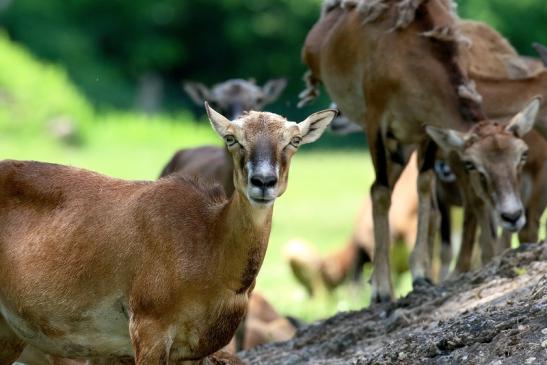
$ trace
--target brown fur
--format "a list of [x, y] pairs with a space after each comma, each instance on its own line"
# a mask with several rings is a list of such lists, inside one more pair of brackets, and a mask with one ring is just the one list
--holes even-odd
[[[325, 35], [310, 36], [324, 29], [322, 20], [312, 29], [306, 42], [317, 40], [309, 48], [307, 42], [303, 51], [305, 62], [319, 65], [313, 72], [315, 77], [322, 80], [329, 94], [341, 110], [349, 119], [362, 123], [367, 129], [367, 134], [376, 172], [376, 182], [372, 191], [376, 248], [375, 273], [373, 279], [373, 300], [387, 300], [392, 294], [389, 273], [389, 226], [387, 215], [390, 203], [390, 191], [402, 170], [402, 166], [395, 165], [386, 158], [395, 152], [390, 146], [407, 146], [421, 144], [418, 157], [421, 172], [418, 186], [421, 203], [419, 208], [423, 215], [418, 225], [418, 240], [417, 251], [424, 252], [428, 235], [429, 207], [432, 175], [430, 164], [425, 158], [427, 136], [422, 128], [425, 123], [465, 130], [475, 120], [483, 119], [480, 106], [474, 100], [459, 96], [460, 88], [468, 83], [466, 75], [458, 63], [458, 42], [454, 40], [446, 41], [421, 35], [445, 27], [454, 27], [456, 23], [449, 1], [430, 0], [422, 2], [390, 1], [382, 2], [388, 7], [373, 19], [365, 19], [360, 11], [331, 10], [323, 19], [333, 24]], [[427, 277], [427, 258], [421, 254], [414, 254], [412, 262], [414, 279]], [[387, 134], [395, 143], [386, 143]]]
[[[475, 123], [486, 119], [481, 103], [481, 79], [475, 83], [469, 77], [461, 53], [466, 43], [450, 1], [435, 0], [419, 1], [392, 1], [360, 2], [363, 6], [377, 3], [383, 7], [372, 18], [360, 11], [348, 11], [334, 7], [311, 29], [303, 51], [304, 61], [311, 65], [312, 77], [323, 82], [330, 96], [345, 115], [365, 126], [376, 173], [376, 181], [371, 191], [373, 204], [375, 237], [375, 273], [373, 277], [373, 296], [375, 300], [385, 300], [391, 296], [388, 253], [389, 249], [389, 226], [387, 215], [392, 187], [402, 169], [399, 161], [390, 161], [396, 151], [418, 145], [419, 175], [418, 181], [419, 209], [417, 243], [410, 260], [414, 280], [428, 278], [427, 242], [431, 242], [437, 223], [430, 204], [433, 187], [432, 169], [435, 146], [427, 140], [424, 124], [452, 130], [468, 131]], [[464, 194], [466, 204], [481, 204], [474, 189], [465, 189]], [[483, 243], [492, 238], [492, 231], [485, 220], [480, 222], [484, 232]], [[465, 175], [458, 174], [461, 185], [469, 185]], [[517, 114], [525, 104], [520, 104], [518, 110], [504, 115]], [[511, 94], [519, 94], [513, 90]]]
[[529, 60], [522, 58], [505, 38], [491, 27], [484, 23], [470, 20], [462, 20], [458, 25], [460, 32], [470, 41], [469, 45], [464, 45], [461, 54], [461, 59], [465, 64], [471, 77], [478, 76], [496, 78], [520, 79], [533, 76], [543, 69], [541, 62], [534, 60]]
[[278, 180], [273, 189], [276, 197], [286, 190], [288, 161], [297, 148], [286, 147], [296, 136], [306, 143], [316, 140], [335, 115], [333, 111], [316, 113], [300, 124], [290, 123], [273, 113], [250, 113], [233, 125], [209, 108], [210, 119], [219, 134], [234, 133], [247, 150], [231, 148], [234, 157], [236, 189], [230, 199], [225, 199], [218, 188], [206, 187], [192, 179], [171, 177], [152, 182], [136, 182], [114, 179], [89, 171], [58, 165], [36, 162], [4, 161], [0, 163], [0, 296], [3, 315], [0, 319], [0, 341], [5, 344], [0, 353], [0, 364], [11, 363], [23, 349], [22, 340], [49, 354], [67, 358], [124, 358], [135, 355], [136, 364], [165, 363], [171, 360], [200, 363], [229, 342], [246, 310], [250, 292], [255, 285], [249, 274], [256, 276], [265, 254], [271, 225], [272, 204], [250, 202], [245, 164], [248, 157], [246, 150], [253, 151], [257, 142], [269, 140], [275, 148], [275, 155], [265, 156], [276, 161], [281, 161]]
[[[206, 232], [206, 227], [230, 214], [230, 205], [218, 195], [193, 182], [177, 178], [164, 179], [156, 183], [134, 183], [111, 179], [89, 172], [56, 165], [6, 161], [0, 168], [1, 184], [4, 194], [1, 213], [3, 217], [2, 242], [5, 252], [2, 256], [2, 289], [2, 297], [11, 311], [25, 303], [32, 303], [32, 310], [26, 305], [28, 313], [38, 313], [41, 318], [54, 318], [52, 310], [43, 300], [62, 305], [65, 319], [57, 324], [52, 320], [46, 327], [59, 330], [46, 332], [43, 325], [34, 329], [47, 338], [63, 336], [62, 328], [70, 328], [75, 323], [87, 321], [81, 315], [93, 307], [94, 301], [79, 294], [83, 288], [93, 291], [98, 299], [118, 294], [135, 319], [133, 326], [138, 329], [148, 316], [164, 316], [185, 305], [202, 301], [213, 311], [201, 325], [191, 320], [196, 330], [208, 335], [208, 342], [193, 342], [183, 357], [201, 358], [227, 343], [233, 333], [211, 333], [209, 328], [226, 328], [231, 322], [234, 330], [245, 311], [246, 294], [219, 302], [201, 299], [207, 292], [206, 287], [222, 293], [224, 286], [236, 288], [247, 263], [236, 269], [235, 275], [208, 269], [205, 275], [185, 257], [212, 263], [219, 269], [223, 267], [220, 259], [225, 253], [211, 251], [223, 247], [213, 239], [215, 232]], [[47, 348], [51, 353], [70, 357], [89, 356], [116, 356], [115, 350], [97, 349], [90, 353], [70, 349], [65, 355], [59, 348]], [[139, 358], [139, 349], [148, 345], [149, 337], [135, 334], [145, 329], [135, 330], [133, 338]], [[26, 283], [34, 283], [41, 290], [40, 295], [29, 293], [22, 295]], [[35, 326], [34, 316], [18, 310], [14, 313]], [[14, 269], [20, 265], [34, 269], [25, 273], [23, 277]], [[165, 230], [154, 216], [161, 215], [163, 222], [174, 225]], [[259, 245], [265, 245], [267, 235], [257, 235]], [[92, 217], [94, 229], [81, 224]], [[161, 206], [165, 201], [177, 202], [177, 207]], [[40, 214], [48, 213], [48, 220], [40, 223]], [[40, 236], [24, 236], [35, 230], [41, 231]], [[153, 262], [159, 259], [163, 260], [161, 271]], [[176, 291], [183, 288], [186, 296], [182, 299]], [[78, 190], [72, 191], [66, 186], [77, 186]], [[185, 231], [185, 227], [194, 227], [191, 232]], [[245, 204], [234, 200], [232, 205]], [[80, 217], [90, 217], [80, 223]], [[16, 228], [10, 222], [19, 222]], [[20, 299], [13, 303], [14, 295]], [[184, 213], [189, 208], [193, 214]], [[54, 279], [61, 274], [64, 279]], [[136, 232], [133, 227], [141, 227]], [[142, 316], [143, 322], [137, 320]]]

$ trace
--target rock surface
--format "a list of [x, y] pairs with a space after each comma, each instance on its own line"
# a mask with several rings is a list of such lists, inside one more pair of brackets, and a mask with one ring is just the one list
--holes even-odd
[[250, 364], [286, 365], [301, 364], [486, 364], [494, 365], [513, 364], [547, 364], [547, 243], [523, 245], [518, 250], [509, 250], [478, 271], [456, 276], [437, 287], [423, 285], [395, 303], [378, 305], [361, 311], [343, 313], [301, 329], [291, 341], [263, 346], [237, 355]]

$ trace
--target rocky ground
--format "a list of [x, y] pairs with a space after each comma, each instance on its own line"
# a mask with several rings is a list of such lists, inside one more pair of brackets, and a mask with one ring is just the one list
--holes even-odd
[[266, 345], [238, 355], [250, 364], [286, 365], [299, 364], [488, 364], [494, 365], [511, 364], [547, 364], [547, 243], [536, 245], [524, 245], [516, 250], [508, 251], [480, 270], [475, 272], [456, 276], [441, 286], [422, 286], [396, 303], [379, 305], [362, 311], [343, 313], [301, 329], [292, 341]]

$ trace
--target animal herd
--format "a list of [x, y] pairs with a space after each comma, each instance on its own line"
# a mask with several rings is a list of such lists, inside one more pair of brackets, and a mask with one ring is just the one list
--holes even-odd
[[[520, 242], [539, 242], [540, 220], [547, 201], [547, 70], [540, 60], [520, 56], [501, 35], [485, 24], [458, 19], [452, 0], [325, 0], [320, 18], [307, 35], [302, 56], [309, 70], [305, 78], [308, 87], [300, 96], [303, 105], [317, 97], [321, 83], [341, 114], [332, 108], [315, 113], [298, 123], [261, 109], [281, 95], [287, 80], [273, 79], [261, 87], [251, 80], [229, 80], [210, 89], [199, 83], [185, 83], [184, 88], [193, 101], [204, 106], [212, 128], [224, 142], [224, 147], [205, 146], [177, 151], [156, 181], [125, 181], [78, 168], [41, 162], [4, 160], [0, 164], [0, 365], [21, 361], [30, 365], [99, 363], [180, 364], [241, 364], [231, 352], [266, 342], [291, 338], [298, 323], [281, 315], [253, 288], [268, 247], [274, 202], [287, 189], [290, 160], [302, 145], [316, 141], [331, 124], [334, 131], [365, 131], [376, 176], [348, 244], [323, 259], [307, 244], [293, 243], [287, 250], [292, 271], [311, 294], [323, 288], [332, 289], [351, 277], [359, 279], [364, 262], [373, 261], [372, 303], [393, 301], [390, 255], [390, 241], [400, 238], [412, 251], [409, 261], [414, 287], [435, 283], [431, 262], [438, 229], [441, 237], [441, 281], [449, 276], [452, 259], [450, 206], [463, 206], [463, 232], [455, 272], [469, 271], [475, 240], [480, 248], [482, 264], [510, 246], [512, 233], [518, 232]], [[547, 61], [546, 48], [536, 45], [539, 54]]]

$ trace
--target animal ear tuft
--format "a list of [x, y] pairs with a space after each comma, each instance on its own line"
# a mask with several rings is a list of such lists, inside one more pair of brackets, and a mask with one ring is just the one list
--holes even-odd
[[310, 143], [315, 141], [321, 136], [328, 126], [337, 115], [338, 111], [334, 109], [328, 109], [326, 110], [320, 111], [310, 115], [305, 120], [298, 124], [298, 126], [302, 135], [302, 144]]
[[510, 121], [506, 128], [506, 131], [513, 133], [520, 138], [527, 134], [533, 127], [535, 123], [536, 119], [540, 106], [542, 98], [539, 96], [537, 96], [520, 112]]
[[213, 128], [219, 136], [223, 137], [230, 133], [231, 122], [225, 117], [221, 114], [216, 111], [212, 108], [211, 108], [207, 102], [204, 102], [205, 108], [209, 119]]
[[264, 99], [263, 103], [266, 104], [272, 103], [277, 100], [287, 85], [287, 81], [284, 77], [279, 79], [274, 79], [270, 80], [262, 87], [262, 91], [264, 95]]
[[200, 105], [205, 101], [210, 100], [210, 91], [203, 83], [195, 82], [188, 81], [183, 83], [183, 88], [190, 97], [195, 104]]
[[444, 150], [449, 151], [455, 150], [459, 150], [463, 148], [467, 139], [464, 133], [449, 129], [445, 129], [431, 126], [426, 126], [426, 133], [431, 137], [434, 142]]

